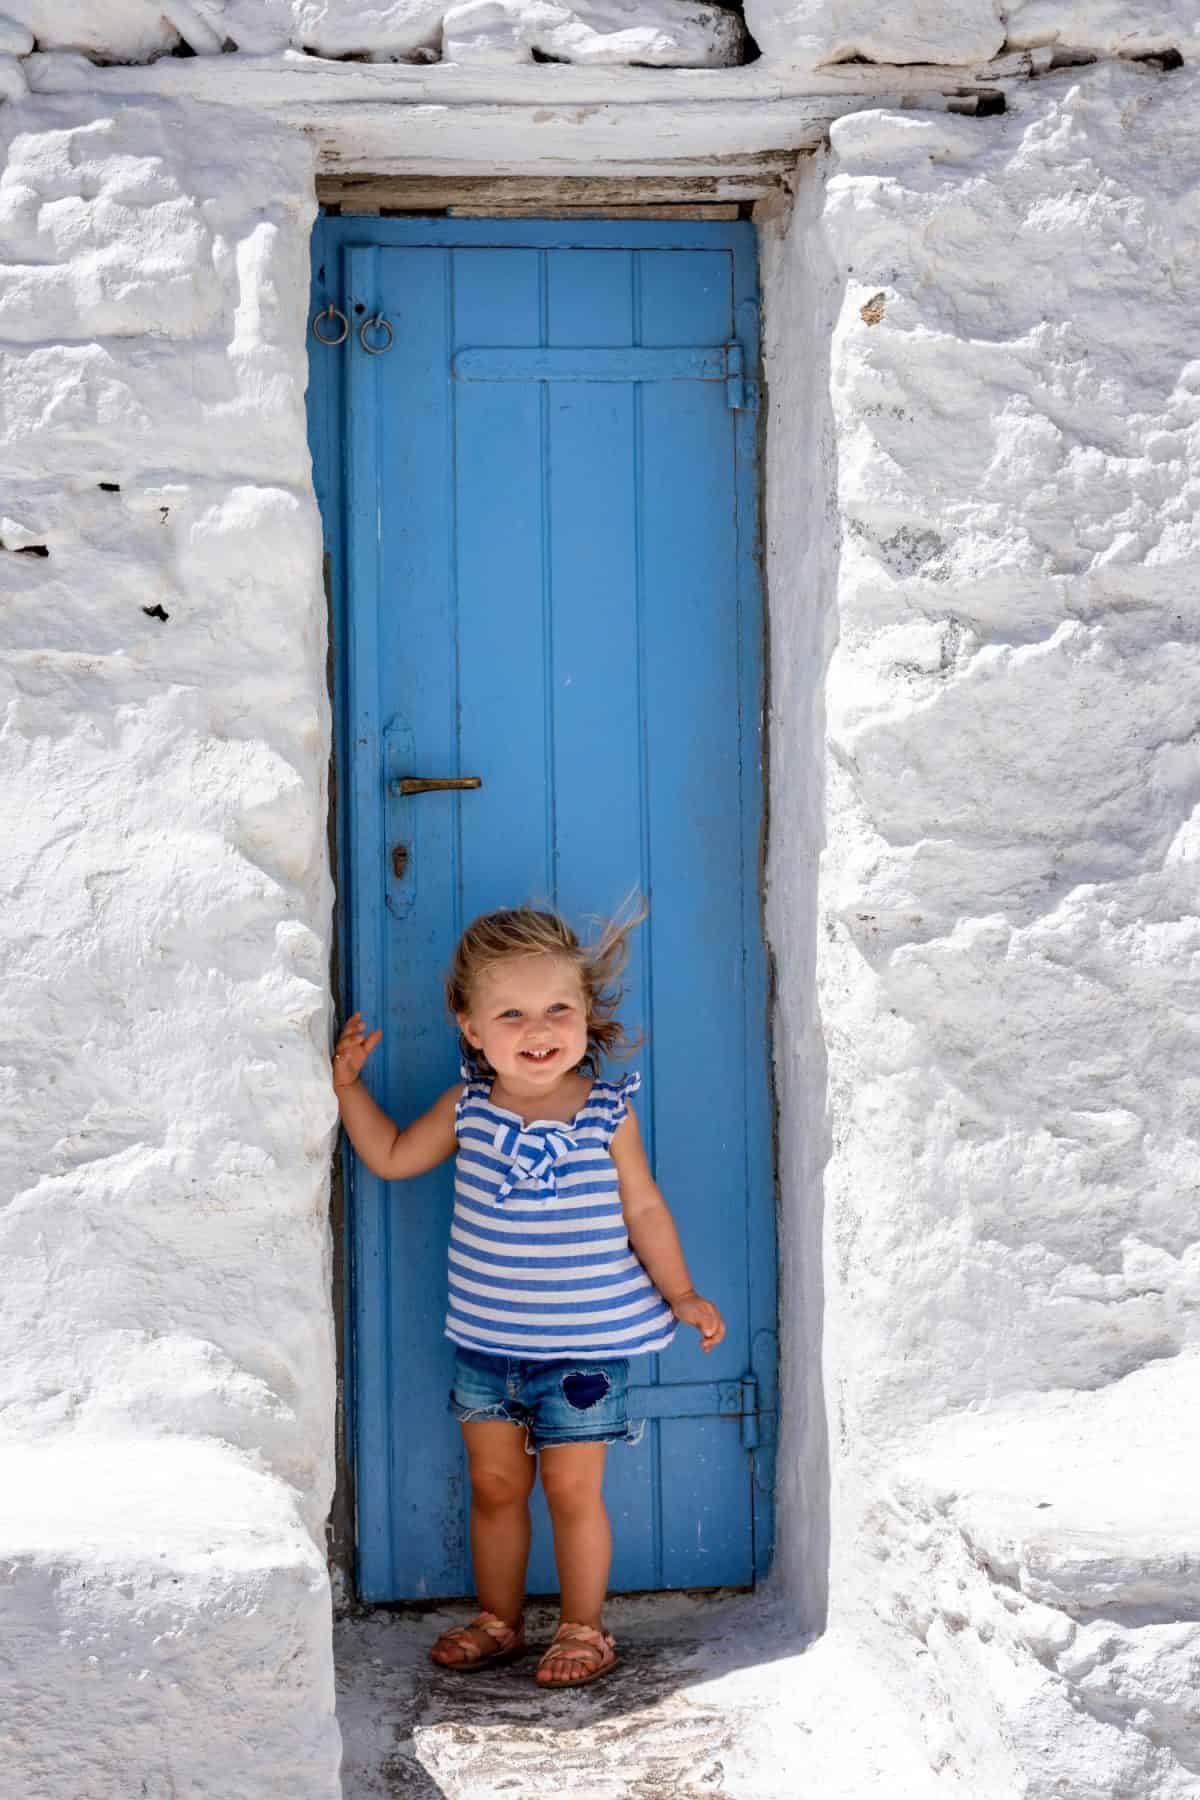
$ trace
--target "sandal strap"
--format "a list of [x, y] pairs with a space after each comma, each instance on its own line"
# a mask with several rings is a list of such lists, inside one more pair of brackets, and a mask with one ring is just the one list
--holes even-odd
[[470, 1626], [461, 1629], [483, 1628], [489, 1635], [505, 1637], [517, 1635], [523, 1630], [523, 1620], [514, 1626], [490, 1612], [481, 1612]]
[[523, 1621], [514, 1626], [488, 1612], [483, 1612], [468, 1624], [452, 1628], [441, 1634], [439, 1642], [451, 1641], [466, 1650], [475, 1652], [475, 1659], [492, 1654], [478, 1645], [467, 1641], [467, 1634], [473, 1631], [483, 1630], [496, 1644], [497, 1652], [507, 1647], [503, 1640], [509, 1637], [515, 1641], [523, 1633]]
[[550, 1645], [539, 1660], [539, 1668], [551, 1660], [561, 1657], [576, 1661], [591, 1661], [596, 1652], [600, 1653], [596, 1667], [603, 1665], [615, 1649], [615, 1638], [587, 1625], [564, 1622], [559, 1627]]

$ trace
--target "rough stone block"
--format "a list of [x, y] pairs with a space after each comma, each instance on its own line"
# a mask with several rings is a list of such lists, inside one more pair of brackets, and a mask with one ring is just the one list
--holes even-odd
[[[441, 17], [445, 9], [445, 0], [380, 0], [363, 5], [360, 0], [291, 0], [289, 36], [295, 45], [326, 57], [367, 53], [382, 58], [403, 57], [436, 44]], [[231, 34], [240, 42], [248, 23], [254, 28], [255, 0], [227, 0]]]
[[1014, 0], [1007, 10], [1007, 38], [1013, 48], [1054, 45], [1090, 51], [1099, 55], [1138, 56], [1175, 49], [1190, 61], [1200, 44], [1200, 11], [1185, 0]]
[[745, 0], [746, 26], [765, 56], [799, 69], [856, 59], [880, 63], [970, 64], [985, 61], [996, 54], [1005, 40], [1004, 27], [991, 0], [947, 0], [933, 8], [915, 0], [884, 7], [867, 0]]
[[64, 4], [62, 0], [4, 0], [3, 13], [10, 22], [30, 33], [42, 49], [76, 50], [105, 60], [135, 62], [147, 61], [176, 47], [182, 40], [167, 16], [168, 9], [157, 0], [86, 0], [86, 4]]
[[7, 56], [23, 57], [31, 52], [35, 45], [34, 33], [24, 24], [8, 15], [0, 15], [0, 54]]
[[741, 60], [744, 34], [740, 18], [725, 9], [684, 0], [588, 0], [572, 8], [542, 0], [467, 0], [467, 4], [452, 6], [445, 15], [443, 56], [448, 62], [500, 64], [532, 61], [534, 52], [570, 63], [603, 64], [634, 63], [673, 67], [715, 67], [735, 64]]

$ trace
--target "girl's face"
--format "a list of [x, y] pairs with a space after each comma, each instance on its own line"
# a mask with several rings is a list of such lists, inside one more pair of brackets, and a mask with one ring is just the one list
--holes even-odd
[[482, 973], [473, 987], [469, 1012], [458, 1014], [458, 1024], [470, 1046], [483, 1052], [496, 1074], [516, 1090], [535, 1092], [550, 1088], [581, 1061], [587, 1050], [586, 1004], [580, 974], [570, 959], [549, 954], [531, 954], [506, 959]]

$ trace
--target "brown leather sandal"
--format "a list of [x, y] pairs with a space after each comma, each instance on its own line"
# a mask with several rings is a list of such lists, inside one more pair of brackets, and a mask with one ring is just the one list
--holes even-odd
[[[615, 1639], [610, 1635], [586, 1625], [564, 1622], [559, 1627], [551, 1643], [539, 1660], [536, 1678], [538, 1685], [551, 1689], [576, 1687], [597, 1679], [610, 1671], [619, 1660], [615, 1652]], [[565, 1679], [544, 1679], [542, 1671], [551, 1660], [565, 1660], [578, 1665], [580, 1672]]]
[[[526, 1649], [523, 1620], [515, 1627], [489, 1612], [483, 1612], [469, 1624], [453, 1628], [441, 1634], [430, 1651], [430, 1659], [437, 1667], [459, 1673], [473, 1673], [482, 1668], [506, 1663], [522, 1655]], [[452, 1647], [463, 1652], [461, 1660], [444, 1661], [435, 1653], [445, 1647]], [[494, 1647], [487, 1649], [489, 1639]]]

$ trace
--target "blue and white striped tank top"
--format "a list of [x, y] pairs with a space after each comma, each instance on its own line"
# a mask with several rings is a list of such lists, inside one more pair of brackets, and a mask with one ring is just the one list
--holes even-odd
[[468, 1079], [456, 1111], [455, 1201], [449, 1245], [449, 1299], [445, 1335], [466, 1348], [531, 1360], [598, 1360], [660, 1350], [672, 1340], [677, 1322], [629, 1244], [610, 1142], [641, 1079], [635, 1073], [616, 1083], [597, 1080], [573, 1121], [521, 1121], [518, 1115], [491, 1103], [490, 1081]]

